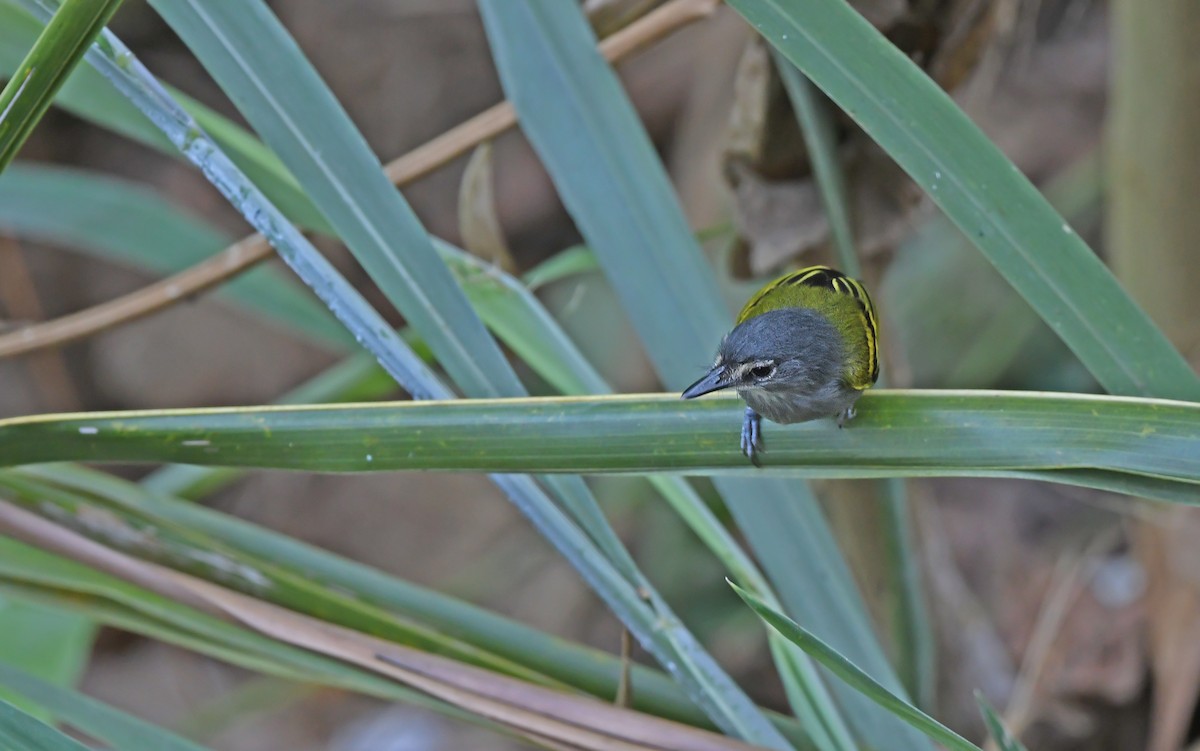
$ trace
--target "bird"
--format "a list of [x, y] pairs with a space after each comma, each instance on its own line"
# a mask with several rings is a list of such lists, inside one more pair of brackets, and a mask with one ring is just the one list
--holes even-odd
[[740, 442], [742, 453], [758, 467], [760, 452], [766, 451], [760, 418], [783, 424], [833, 417], [840, 427], [856, 416], [855, 404], [862, 393], [878, 381], [878, 324], [874, 306], [862, 283], [828, 266], [812, 266], [788, 273], [772, 281], [750, 298], [738, 315], [734, 327], [721, 341], [714, 363], [704, 376], [684, 390], [680, 397], [688, 399], [732, 387], [746, 403]]

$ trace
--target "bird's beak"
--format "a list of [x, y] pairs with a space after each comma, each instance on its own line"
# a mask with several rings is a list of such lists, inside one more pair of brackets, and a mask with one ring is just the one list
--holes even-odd
[[726, 375], [722, 367], [714, 367], [703, 377], [684, 390], [680, 397], [684, 399], [691, 399], [709, 393], [730, 387], [734, 383]]

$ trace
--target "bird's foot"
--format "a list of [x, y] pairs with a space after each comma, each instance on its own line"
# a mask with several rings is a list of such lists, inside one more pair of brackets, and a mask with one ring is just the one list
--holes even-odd
[[839, 412], [836, 416], [837, 424], [839, 428], [842, 428], [846, 422], [855, 418], [857, 413], [855, 407], [851, 406]]
[[765, 443], [762, 435], [761, 416], [751, 408], [747, 407], [741, 432], [741, 452], [756, 466], [760, 466], [760, 461], [757, 452], [766, 452]]

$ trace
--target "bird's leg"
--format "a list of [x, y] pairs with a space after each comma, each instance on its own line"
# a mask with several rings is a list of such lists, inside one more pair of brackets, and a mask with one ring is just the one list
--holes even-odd
[[837, 414], [836, 418], [838, 427], [842, 428], [846, 422], [855, 418], [857, 413], [853, 405], [848, 407]]
[[741, 451], [756, 466], [760, 465], [756, 452], [766, 450], [761, 427], [761, 416], [752, 408], [746, 406], [741, 435]]

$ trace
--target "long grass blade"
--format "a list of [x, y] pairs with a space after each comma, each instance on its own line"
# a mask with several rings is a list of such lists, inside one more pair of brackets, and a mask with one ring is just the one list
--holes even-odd
[[891, 692], [845, 657], [787, 617], [769, 606], [759, 598], [731, 583], [735, 591], [765, 623], [789, 641], [799, 647], [840, 678], [885, 709], [947, 748], [953, 751], [981, 751], [977, 746], [909, 703], [903, 698]]
[[854, 427], [841, 430], [826, 422], [770, 427], [771, 453], [758, 470], [738, 452], [739, 402], [731, 398], [684, 402], [669, 395], [646, 395], [238, 408], [191, 409], [29, 416], [0, 420], [0, 464], [9, 465], [68, 460], [107, 461], [181, 461], [202, 464], [344, 472], [425, 469], [506, 472], [650, 472], [827, 477], [930, 476], [1045, 471], [1049, 481], [1060, 471], [1101, 471], [1182, 484], [1200, 483], [1200, 404], [1138, 398], [1027, 392], [895, 390], [867, 394]]

